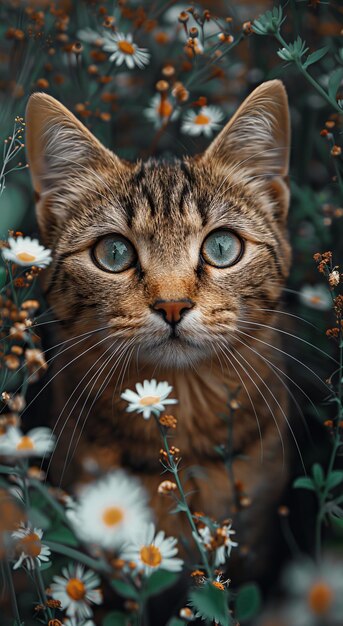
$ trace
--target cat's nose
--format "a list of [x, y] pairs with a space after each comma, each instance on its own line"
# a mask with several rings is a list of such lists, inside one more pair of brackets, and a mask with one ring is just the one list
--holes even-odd
[[184, 299], [180, 300], [157, 300], [152, 306], [153, 310], [159, 313], [161, 313], [167, 323], [174, 325], [179, 322], [182, 318], [186, 311], [194, 307], [194, 303], [189, 299]]

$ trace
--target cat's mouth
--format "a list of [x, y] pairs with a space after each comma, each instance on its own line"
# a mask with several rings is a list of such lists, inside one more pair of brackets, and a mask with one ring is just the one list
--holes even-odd
[[210, 346], [193, 338], [188, 337], [176, 328], [170, 330], [168, 336], [141, 344], [139, 354], [141, 359], [148, 362], [168, 367], [181, 368], [188, 366], [192, 363], [196, 363], [211, 355]]

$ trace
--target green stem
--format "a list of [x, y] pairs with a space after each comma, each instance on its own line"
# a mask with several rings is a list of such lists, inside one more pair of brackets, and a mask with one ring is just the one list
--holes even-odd
[[[322, 492], [318, 494], [319, 508], [316, 521], [316, 558], [318, 562], [321, 557], [321, 544], [322, 524], [325, 517], [325, 506], [329, 491], [329, 485], [328, 481], [333, 470], [335, 463], [338, 450], [341, 444], [340, 437], [340, 423], [343, 416], [342, 395], [343, 357], [343, 334], [341, 326], [341, 318], [339, 315], [338, 322], [340, 327], [339, 340], [339, 360], [337, 394], [337, 398], [339, 402], [335, 428], [334, 440], [326, 476], [326, 482]], [[331, 292], [331, 295], [334, 303], [335, 294]]]
[[94, 559], [74, 549], [53, 541], [45, 540], [44, 542], [52, 551], [63, 555], [73, 559], [82, 563], [98, 572], [105, 573], [109, 573], [112, 571], [110, 566], [104, 561], [100, 559]]
[[[323, 98], [337, 111], [342, 114], [342, 109], [339, 107], [337, 102], [331, 98], [328, 94], [319, 84], [307, 71], [304, 67], [300, 59], [294, 59], [294, 62], [299, 70], [306, 79]], [[279, 32], [275, 32], [275, 37], [283, 47], [287, 50], [289, 50], [288, 45]]]
[[169, 468], [174, 477], [181, 499], [182, 504], [191, 528], [195, 542], [202, 559], [203, 564], [207, 572], [209, 579], [212, 579], [212, 571], [207, 556], [206, 552], [201, 542], [198, 538], [198, 534], [191, 511], [190, 511], [184, 491], [179, 477], [177, 465], [175, 464], [174, 459], [170, 451], [167, 437], [157, 418], [156, 420], [163, 442], [166, 451], [168, 456]]
[[69, 525], [69, 521], [62, 506], [50, 495], [47, 488], [42, 485], [37, 479], [30, 478], [29, 481], [30, 486], [34, 488], [38, 491], [61, 518]]
[[5, 557], [4, 561], [7, 577], [7, 582], [8, 582], [11, 600], [12, 607], [15, 619], [14, 626], [21, 626], [22, 622], [20, 618], [19, 611], [17, 603], [16, 594], [13, 582], [12, 573], [10, 566], [7, 559]]

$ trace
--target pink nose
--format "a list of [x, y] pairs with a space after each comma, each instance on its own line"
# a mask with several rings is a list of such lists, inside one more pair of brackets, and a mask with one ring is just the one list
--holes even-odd
[[193, 308], [194, 304], [190, 299], [186, 299], [174, 301], [172, 300], [158, 300], [151, 306], [155, 311], [160, 312], [163, 316], [166, 322], [170, 324], [175, 324], [179, 322], [186, 311]]

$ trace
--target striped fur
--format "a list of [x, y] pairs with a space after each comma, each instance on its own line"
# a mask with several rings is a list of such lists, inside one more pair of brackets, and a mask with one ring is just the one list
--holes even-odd
[[[149, 490], [160, 525], [175, 532], [174, 517], [168, 515], [168, 506], [156, 494], [161, 469], [158, 461], [159, 439], [154, 423], [125, 413], [119, 391], [144, 378], [156, 377], [173, 383], [179, 403], [174, 412], [180, 420], [173, 443], [181, 449], [185, 466], [201, 465], [208, 477], [189, 479], [191, 507], [222, 519], [233, 512], [233, 488], [215, 449], [227, 439], [227, 427], [220, 415], [225, 412], [228, 393], [238, 391], [239, 407], [233, 426], [234, 471], [252, 505], [239, 513], [240, 541], [251, 548], [251, 562], [259, 563], [261, 539], [287, 474], [282, 440], [287, 430], [287, 404], [277, 334], [269, 328], [251, 326], [247, 321], [275, 326], [274, 314], [291, 262], [286, 227], [288, 202], [287, 177], [289, 152], [289, 126], [287, 100], [282, 83], [272, 80], [255, 90], [203, 155], [169, 163], [151, 161], [127, 164], [103, 147], [62, 105], [42, 93], [30, 98], [27, 115], [28, 151], [34, 187], [38, 195], [37, 214], [43, 239], [54, 251], [54, 261], [45, 276], [45, 291], [59, 323], [62, 340], [105, 327], [67, 350], [57, 362], [62, 371], [56, 378], [57, 417], [64, 406], [57, 430], [64, 428], [55, 458], [56, 474], [61, 473], [68, 447], [71, 461], [65, 479], [81, 475], [82, 460], [94, 455], [104, 469], [118, 464], [139, 475]], [[139, 265], [119, 274], [105, 273], [94, 264], [90, 250], [99, 237], [111, 233], [120, 233], [132, 242], [138, 253]], [[207, 234], [222, 226], [236, 231], [244, 241], [244, 253], [239, 263], [227, 269], [218, 269], [205, 264], [198, 253]], [[155, 299], [191, 299], [195, 304], [179, 325], [178, 338], [171, 338], [165, 321], [150, 308]], [[279, 375], [272, 371], [269, 360], [277, 364]], [[78, 453], [73, 454], [79, 436]]]

